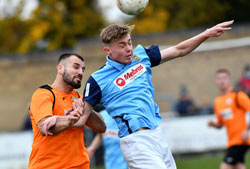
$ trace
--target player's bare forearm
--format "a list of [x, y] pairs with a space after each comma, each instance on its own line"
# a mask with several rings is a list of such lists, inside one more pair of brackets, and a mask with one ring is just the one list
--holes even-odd
[[74, 123], [72, 120], [70, 120], [69, 116], [57, 116], [57, 118], [55, 126], [53, 126], [49, 131], [53, 134], [51, 135], [56, 135], [67, 129], [71, 127]]
[[83, 127], [86, 123], [86, 122], [88, 119], [93, 110], [92, 104], [91, 106], [89, 103], [85, 102], [84, 105], [84, 110], [83, 114], [77, 123], [74, 124], [73, 127]]
[[101, 115], [98, 113], [94, 111], [92, 111], [86, 123], [86, 125], [94, 131], [94, 132], [99, 133], [104, 133], [106, 130], [106, 126], [104, 121]]
[[85, 125], [85, 124], [89, 127], [94, 131], [98, 133], [104, 133], [106, 130], [106, 126], [101, 115], [94, 111], [93, 110], [92, 106], [89, 103], [85, 102], [85, 107], [83, 116], [80, 119], [74, 126], [75, 127], [81, 127]]
[[74, 124], [72, 120], [71, 118], [70, 120], [70, 116], [50, 116], [52, 117], [47, 117], [43, 119], [38, 123], [38, 127], [40, 131], [40, 133], [44, 136], [55, 135], [70, 127]]
[[217, 37], [224, 33], [224, 31], [230, 30], [232, 28], [228, 27], [234, 22], [232, 21], [227, 21], [229, 22], [225, 22], [218, 24], [215, 26], [209, 29], [208, 29], [201, 33], [197, 35], [174, 46], [169, 48], [167, 48], [161, 51], [161, 63], [180, 57], [184, 56], [190, 53], [195, 49], [202, 43], [206, 40], [211, 37]]
[[162, 50], [161, 53], [162, 58], [161, 63], [163, 63], [170, 60], [187, 55], [188, 54], [198, 47], [201, 43], [208, 39], [204, 32], [190, 39], [184, 41], [180, 43], [175, 46], [173, 46], [169, 48]]
[[66, 116], [54, 116], [46, 117], [39, 121], [38, 123], [38, 127], [40, 131], [43, 136], [48, 136], [55, 135], [70, 127], [77, 122], [80, 118], [82, 114], [83, 110], [82, 108], [76, 108], [75, 110], [70, 113], [70, 115]]
[[53, 116], [47, 116], [49, 117], [45, 117], [38, 122], [37, 126], [41, 134], [41, 135], [46, 136], [47, 134], [45, 130], [43, 129], [47, 128], [45, 126], [45, 121]]

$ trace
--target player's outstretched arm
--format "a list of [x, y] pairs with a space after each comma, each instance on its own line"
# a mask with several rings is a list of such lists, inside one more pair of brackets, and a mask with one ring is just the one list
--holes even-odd
[[201, 33], [196, 36], [195, 36], [176, 45], [162, 50], [161, 53], [161, 63], [180, 57], [184, 56], [190, 53], [195, 49], [203, 42], [209, 38], [212, 37], [217, 37], [221, 35], [226, 31], [231, 29], [230, 25], [232, 25], [234, 21], [233, 20], [231, 21], [225, 22], [218, 24], [213, 27], [208, 29]]
[[69, 128], [75, 124], [80, 118], [82, 114], [82, 109], [76, 109], [78, 110], [74, 110], [70, 115], [66, 116], [52, 116], [43, 118], [39, 123], [38, 121], [38, 128], [40, 132], [43, 136], [49, 136], [56, 135], [68, 128]]

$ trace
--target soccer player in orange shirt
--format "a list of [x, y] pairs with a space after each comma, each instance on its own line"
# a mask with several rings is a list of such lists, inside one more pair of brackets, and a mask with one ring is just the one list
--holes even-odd
[[250, 99], [245, 93], [240, 91], [238, 92], [233, 91], [230, 82], [230, 74], [228, 70], [224, 69], [219, 69], [216, 73], [216, 83], [220, 91], [220, 96], [217, 97], [214, 102], [214, 106], [215, 114], [217, 118], [217, 122], [209, 121], [208, 125], [211, 127], [220, 128], [224, 126], [226, 127], [227, 131], [228, 140], [227, 145], [227, 151], [224, 160], [221, 165], [220, 169], [245, 169], [244, 158], [246, 153], [249, 148], [250, 142], [250, 138], [248, 132], [248, 125], [246, 119], [246, 112], [250, 110]]
[[30, 115], [32, 123], [33, 133], [33, 140], [32, 151], [30, 156], [28, 169], [89, 169], [89, 159], [87, 150], [84, 146], [83, 133], [83, 127], [86, 123], [90, 128], [96, 132], [105, 132], [106, 127], [102, 117], [97, 113], [93, 111], [89, 113], [84, 112], [83, 105], [78, 107], [73, 111], [69, 111], [72, 105], [80, 96], [74, 89], [80, 88], [83, 74], [85, 69], [84, 60], [80, 55], [71, 53], [64, 53], [59, 58], [57, 68], [57, 75], [55, 81], [50, 85], [46, 85], [37, 89], [32, 96], [30, 108]]

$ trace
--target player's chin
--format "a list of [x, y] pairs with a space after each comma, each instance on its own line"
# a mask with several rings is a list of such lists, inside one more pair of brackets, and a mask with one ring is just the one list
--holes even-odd
[[80, 88], [81, 86], [81, 80], [77, 80], [75, 79], [73, 83], [70, 84], [76, 89]]
[[125, 64], [128, 64], [132, 62], [132, 57], [130, 58], [128, 58], [125, 60], [124, 61]]
[[82, 79], [78, 78], [75, 78], [73, 79], [74, 83], [81, 84]]

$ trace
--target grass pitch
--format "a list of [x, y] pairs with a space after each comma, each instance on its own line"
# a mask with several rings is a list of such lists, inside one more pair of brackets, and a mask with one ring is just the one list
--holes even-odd
[[[224, 156], [224, 154], [220, 154], [218, 155], [208, 155], [200, 156], [182, 157], [176, 157], [175, 159], [177, 166], [178, 169], [219, 169], [220, 165], [221, 162]], [[250, 152], [248, 152], [245, 158], [246, 162], [246, 168], [248, 168], [250, 169]], [[102, 166], [97, 166], [99, 167], [91, 168], [94, 169], [106, 169]]]

